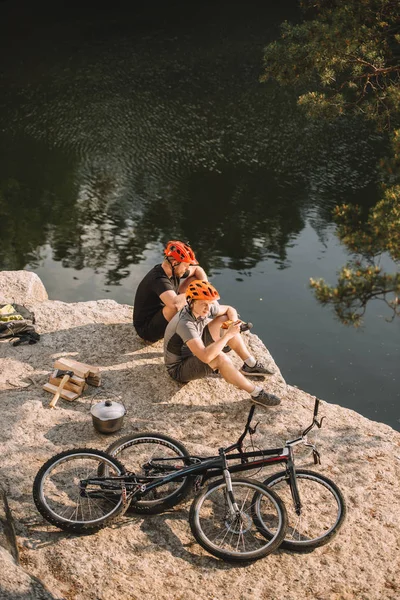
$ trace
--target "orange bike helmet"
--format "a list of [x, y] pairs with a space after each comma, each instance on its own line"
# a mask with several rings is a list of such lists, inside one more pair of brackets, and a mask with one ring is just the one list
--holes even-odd
[[188, 285], [186, 292], [186, 298], [188, 301], [193, 300], [219, 300], [220, 296], [215, 288], [210, 282], [202, 280], [196, 280]]
[[187, 244], [177, 240], [173, 241], [169, 241], [164, 251], [165, 256], [168, 258], [172, 258], [180, 263], [184, 262], [194, 266], [199, 264], [191, 247]]

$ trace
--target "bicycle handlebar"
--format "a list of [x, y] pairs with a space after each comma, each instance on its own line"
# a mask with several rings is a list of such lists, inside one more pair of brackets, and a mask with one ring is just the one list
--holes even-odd
[[[248, 433], [255, 433], [256, 425], [255, 428], [251, 428], [251, 423], [254, 413], [255, 409], [255, 405], [252, 405], [249, 412], [247, 422], [245, 428], [243, 432], [236, 443], [229, 447], [225, 449], [225, 452], [229, 452], [233, 450], [237, 449], [241, 452], [243, 441], [247, 434]], [[301, 437], [294, 440], [287, 441], [286, 444], [291, 444], [293, 441], [298, 443], [316, 426], [321, 428], [324, 417], [321, 417], [319, 422], [317, 418], [319, 409], [320, 401], [318, 398], [316, 398], [314, 407], [312, 423], [302, 432]]]
[[316, 418], [318, 414], [320, 400], [317, 398], [316, 397], [314, 408], [314, 418]]
[[313, 420], [310, 426], [308, 426], [304, 431], [303, 430], [302, 437], [304, 437], [316, 426], [321, 429], [324, 417], [321, 417], [320, 421], [317, 419], [320, 402], [321, 401], [317, 398], [316, 398], [314, 407]]

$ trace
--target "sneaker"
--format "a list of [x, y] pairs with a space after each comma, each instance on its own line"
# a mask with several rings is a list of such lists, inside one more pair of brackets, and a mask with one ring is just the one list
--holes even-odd
[[268, 393], [264, 390], [261, 390], [259, 394], [255, 397], [251, 396], [251, 402], [267, 407], [276, 406], [280, 404], [281, 402], [280, 398], [273, 394]]
[[244, 362], [240, 370], [240, 371], [243, 375], [250, 376], [254, 376], [258, 377], [266, 375], [273, 375], [274, 373], [275, 372], [265, 367], [261, 362], [257, 361], [255, 365], [252, 367], [250, 367], [245, 363]]

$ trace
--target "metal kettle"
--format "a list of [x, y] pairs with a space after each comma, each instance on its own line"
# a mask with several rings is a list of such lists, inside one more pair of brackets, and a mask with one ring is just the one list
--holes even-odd
[[91, 406], [90, 413], [91, 411], [93, 426], [99, 432], [105, 434], [112, 433], [121, 429], [123, 424], [124, 417], [127, 411], [124, 405], [116, 401], [105, 399], [107, 400], [100, 401]]

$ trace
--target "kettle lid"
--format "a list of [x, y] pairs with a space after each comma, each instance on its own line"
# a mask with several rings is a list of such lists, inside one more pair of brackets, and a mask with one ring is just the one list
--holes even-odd
[[100, 402], [91, 407], [91, 414], [95, 417], [103, 421], [115, 419], [122, 417], [126, 414], [126, 410], [124, 406], [117, 402], [108, 399]]

